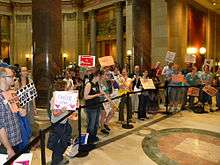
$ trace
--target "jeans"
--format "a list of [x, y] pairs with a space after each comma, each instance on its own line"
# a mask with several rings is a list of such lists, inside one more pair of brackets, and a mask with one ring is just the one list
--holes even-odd
[[98, 127], [99, 129], [99, 120], [100, 114], [100, 110], [99, 108], [97, 109], [85, 109], [86, 113], [87, 113], [88, 121], [87, 129], [87, 133], [89, 133], [89, 139], [93, 140], [92, 141], [96, 138]]
[[133, 94], [132, 96], [131, 94], [132, 108], [132, 112], [137, 112], [138, 111], [139, 99], [139, 95], [137, 94]]
[[194, 107], [194, 104], [195, 96], [189, 96], [189, 107], [192, 108]]
[[132, 106], [131, 104], [131, 100], [130, 96], [128, 100], [126, 95], [125, 97], [122, 97], [120, 102], [119, 105], [119, 121], [124, 121], [124, 108], [127, 104], [127, 100], [129, 102], [129, 106], [127, 107], [128, 119], [131, 119], [132, 117], [132, 108], [131, 110]]
[[148, 100], [149, 102], [148, 96], [141, 94], [139, 97], [139, 102], [138, 115], [138, 119], [142, 118], [146, 118], [147, 106], [147, 104], [149, 104]]
[[71, 143], [70, 144], [72, 130], [71, 125], [67, 122], [64, 124], [58, 124], [54, 126], [49, 135], [48, 142], [48, 148], [52, 150], [52, 160], [51, 165], [56, 165], [60, 163], [63, 159], [63, 155], [67, 148]]

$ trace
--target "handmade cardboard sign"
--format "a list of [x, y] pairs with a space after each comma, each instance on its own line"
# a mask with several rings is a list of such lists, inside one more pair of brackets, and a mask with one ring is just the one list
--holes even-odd
[[173, 62], [175, 58], [176, 54], [175, 52], [167, 51], [166, 58], [165, 56], [165, 61], [169, 62]]
[[87, 55], [80, 55], [78, 61], [78, 65], [81, 67], [86, 68], [95, 67], [95, 56]]
[[209, 95], [213, 97], [214, 95], [215, 97], [217, 93], [217, 89], [214, 89], [216, 88], [209, 86], [211, 85], [206, 85], [205, 88], [204, 86], [202, 90], [208, 94]]
[[4, 102], [8, 104], [12, 112], [14, 113], [18, 112], [20, 107], [19, 102], [19, 98], [16, 94], [16, 91], [12, 90], [10, 90], [8, 91], [2, 92], [3, 97], [5, 98]]
[[199, 88], [194, 87], [190, 87], [187, 92], [188, 97], [189, 96], [193, 96], [198, 97], [199, 95], [199, 90], [200, 92]]
[[188, 63], [196, 63], [196, 56], [193, 54], [187, 54], [185, 57], [185, 62]]
[[76, 90], [74, 91], [57, 91], [53, 92], [54, 101], [54, 105], [53, 109], [56, 110], [62, 109], [65, 108], [67, 110], [71, 110], [75, 111], [78, 106], [78, 91]]
[[148, 79], [144, 80], [145, 79], [140, 79], [142, 85], [144, 89], [156, 89], [152, 79]]
[[22, 107], [32, 100], [37, 97], [37, 93], [36, 89], [34, 85], [34, 83], [30, 83], [28, 84], [24, 87], [17, 91], [17, 95], [19, 98], [20, 106]]
[[172, 76], [172, 81], [175, 82], [179, 83], [180, 82], [185, 82], [186, 81], [184, 77], [185, 76], [181, 74], [177, 74], [177, 75]]
[[114, 65], [114, 60], [112, 56], [105, 56], [103, 57], [102, 57], [98, 59], [101, 66], [102, 67], [110, 66]]
[[204, 64], [204, 66], [207, 65], [211, 68], [213, 67], [213, 59], [205, 59]]
[[[23, 154], [14, 161], [11, 165], [31, 165], [33, 154], [31, 153], [26, 153], [24, 154]], [[7, 162], [8, 155], [4, 154], [0, 154], [0, 162], [3, 164]]]

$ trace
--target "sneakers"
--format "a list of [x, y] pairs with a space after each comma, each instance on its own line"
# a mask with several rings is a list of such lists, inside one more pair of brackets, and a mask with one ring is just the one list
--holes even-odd
[[109, 135], [109, 131], [105, 130], [107, 129], [103, 129], [100, 131], [104, 134]]
[[111, 130], [107, 124], [104, 124], [104, 128], [108, 131], [112, 131]]

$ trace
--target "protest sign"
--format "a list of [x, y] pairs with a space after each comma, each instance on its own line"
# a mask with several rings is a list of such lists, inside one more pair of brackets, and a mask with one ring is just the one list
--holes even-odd
[[156, 89], [152, 79], [148, 79], [144, 80], [145, 79], [140, 79], [142, 85], [144, 89]]
[[[23, 154], [14, 161], [11, 165], [31, 165], [33, 154], [31, 153], [26, 153], [24, 154]], [[8, 155], [4, 154], [0, 154], [0, 162], [3, 164], [7, 162]]]
[[7, 91], [3, 92], [2, 93], [2, 94], [5, 99], [5, 101], [3, 102], [8, 103], [9, 106], [12, 112], [15, 113], [19, 111], [19, 106], [20, 108], [19, 103], [19, 98], [16, 94], [16, 91], [12, 90]]
[[205, 59], [204, 64], [204, 66], [207, 65], [211, 68], [213, 67], [213, 59]]
[[165, 61], [170, 62], [174, 62], [174, 61], [176, 54], [175, 52], [167, 51], [166, 58], [165, 56]]
[[95, 67], [95, 56], [87, 55], [80, 55], [78, 61], [78, 65], [81, 67], [87, 68], [91, 67]]
[[53, 93], [54, 101], [54, 105], [53, 109], [56, 110], [62, 109], [65, 108], [67, 110], [71, 110], [75, 111], [78, 106], [78, 91], [56, 91], [54, 92]]
[[193, 54], [187, 54], [185, 58], [185, 62], [188, 63], [196, 63], [196, 56]]
[[198, 97], [199, 95], [199, 88], [194, 87], [190, 87], [187, 92], [188, 97], [189, 96], [193, 96]]
[[204, 86], [202, 90], [207, 93], [207, 94], [211, 96], [215, 96], [217, 93], [217, 89], [214, 89], [216, 88], [209, 86], [211, 85], [206, 85], [205, 88]]
[[29, 102], [33, 100], [33, 99], [37, 97], [37, 93], [36, 89], [34, 85], [34, 83], [30, 83], [28, 84], [24, 87], [17, 91], [17, 95], [19, 98], [20, 105], [21, 107], [25, 105]]
[[110, 66], [114, 65], [114, 61], [112, 56], [105, 56], [103, 57], [102, 57], [98, 59], [101, 66], [102, 67]]
[[180, 74], [177, 74], [172, 76], [172, 81], [175, 82], [179, 83], [180, 82], [186, 82], [184, 75]]

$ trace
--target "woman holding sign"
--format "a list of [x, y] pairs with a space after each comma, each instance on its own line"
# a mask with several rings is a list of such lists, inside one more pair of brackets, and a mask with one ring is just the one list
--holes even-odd
[[[212, 74], [210, 72], [210, 66], [208, 65], [204, 65], [204, 70], [201, 76], [201, 80], [203, 85], [207, 86], [211, 86], [212, 84], [212, 79], [213, 81]], [[202, 90], [200, 96], [200, 100], [203, 104], [203, 105], [207, 102], [208, 102], [210, 110], [210, 112], [213, 112], [212, 105], [212, 97]]]
[[[192, 67], [192, 71], [190, 73], [186, 74], [186, 80], [188, 85], [191, 86], [196, 86], [200, 84], [200, 79], [197, 73], [197, 69], [194, 65], [194, 67]], [[195, 97], [198, 97], [199, 95], [199, 88], [191, 87], [188, 90], [187, 95], [189, 95], [189, 108], [193, 108], [194, 106], [194, 101]]]
[[[31, 137], [31, 130], [34, 125], [34, 114], [36, 114], [36, 110], [35, 101], [33, 100], [28, 102], [22, 108], [26, 109], [27, 114], [28, 115], [24, 117], [20, 117], [19, 115], [21, 128], [23, 131], [22, 139], [23, 141], [23, 147], [21, 144], [21, 148], [25, 147], [26, 143], [27, 145]], [[16, 82], [15, 85], [16, 90], [21, 90], [19, 89], [23, 88], [30, 83], [34, 82], [30, 78], [28, 72], [27, 67], [21, 67], [21, 71], [20, 76]]]
[[90, 75], [89, 78], [89, 82], [86, 83], [84, 90], [84, 96], [86, 108], [85, 109], [88, 118], [87, 133], [89, 133], [88, 142], [88, 143], [93, 144], [97, 143], [99, 140], [99, 138], [97, 136], [97, 131], [99, 127], [100, 108], [102, 106], [99, 104], [100, 100], [100, 96], [101, 96], [104, 94], [100, 91], [98, 82], [100, 81], [100, 77], [102, 74], [102, 72], [98, 71], [94, 72], [96, 73]]

